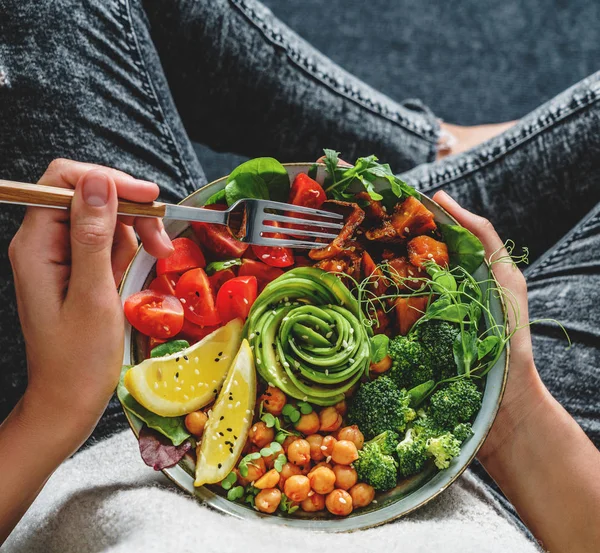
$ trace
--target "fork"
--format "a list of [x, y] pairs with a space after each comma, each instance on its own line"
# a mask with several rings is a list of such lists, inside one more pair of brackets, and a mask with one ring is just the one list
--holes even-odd
[[[225, 211], [157, 202], [141, 203], [119, 200], [118, 205], [118, 214], [139, 217], [153, 217], [194, 222], [212, 223], [227, 226], [234, 238], [246, 243], [257, 245], [289, 247], [302, 249], [323, 248], [327, 243], [312, 241], [306, 238], [323, 238], [331, 241], [338, 235], [330, 231], [339, 231], [343, 226], [342, 215], [328, 211], [261, 199], [240, 199]], [[5, 203], [65, 209], [69, 209], [73, 196], [74, 190], [43, 185], [16, 182], [0, 179], [0, 203]], [[231, 220], [232, 213], [242, 214], [241, 228], [234, 230]], [[267, 222], [301, 225], [302, 228], [287, 227], [279, 229]], [[280, 232], [285, 233], [286, 237], [279, 238], [267, 235]], [[319, 217], [320, 221], [307, 218], [299, 218], [293, 214], [299, 214], [305, 217]]]

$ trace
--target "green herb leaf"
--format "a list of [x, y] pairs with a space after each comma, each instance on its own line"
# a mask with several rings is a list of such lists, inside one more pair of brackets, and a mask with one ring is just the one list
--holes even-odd
[[232, 488], [231, 488], [227, 494], [227, 499], [230, 501], [234, 501], [240, 499], [244, 496], [244, 490], [243, 486], [236, 486]]
[[449, 295], [444, 295], [431, 304], [427, 309], [425, 317], [428, 319], [435, 319], [458, 323], [462, 322], [470, 312], [469, 305], [461, 303], [454, 303]]
[[478, 353], [477, 340], [477, 335], [475, 331], [471, 330], [462, 330], [457, 336], [453, 344], [453, 352], [459, 375], [464, 375], [469, 376], [473, 362], [477, 360]]
[[290, 421], [293, 423], [294, 423], [298, 422], [301, 416], [300, 412], [298, 410], [294, 410], [289, 416]]
[[411, 397], [411, 405], [415, 408], [419, 406], [428, 395], [431, 390], [435, 387], [436, 383], [434, 380], [430, 380], [411, 388], [413, 389], [408, 390], [408, 393]]
[[275, 453], [276, 453], [283, 450], [282, 446], [278, 442], [274, 441], [270, 443], [269, 447], [272, 452]]
[[480, 266], [484, 259], [485, 251], [481, 242], [475, 235], [465, 228], [458, 225], [454, 225], [440, 224], [439, 227], [442, 234], [443, 240], [447, 245], [450, 258], [450, 263], [451, 267], [462, 266], [467, 272], [472, 273]]
[[290, 187], [289, 177], [285, 168], [280, 162], [270, 156], [252, 159], [241, 164], [229, 175], [226, 187], [226, 194], [228, 205], [244, 197], [249, 198], [270, 199], [283, 202], [287, 201]]
[[265, 447], [260, 450], [260, 455], [263, 457], [267, 457], [271, 456], [274, 452], [268, 447]]
[[275, 426], [276, 418], [275, 416], [269, 413], [265, 413], [261, 418], [261, 419], [265, 424], [267, 428], [271, 428]]
[[234, 259], [230, 259], [219, 261], [214, 261], [209, 263], [205, 268], [205, 272], [210, 276], [219, 271], [228, 269], [237, 266], [241, 265], [241, 259], [237, 258], [232, 258]]
[[300, 410], [301, 414], [310, 414], [313, 410], [312, 406], [309, 403], [301, 401], [299, 402], [298, 403], [298, 407]]
[[164, 357], [183, 350], [189, 347], [189, 343], [185, 340], [172, 340], [158, 345], [151, 350], [151, 358], [160, 357]]
[[497, 336], [490, 335], [483, 339], [479, 339], [477, 343], [477, 358], [480, 360], [484, 358], [487, 355], [494, 352], [497, 347], [501, 345], [501, 339]]
[[318, 165], [315, 162], [310, 168], [307, 173], [310, 178], [315, 179], [317, 178]]
[[371, 363], [378, 363], [386, 357], [388, 353], [389, 337], [383, 334], [376, 334], [371, 339]]
[[283, 407], [282, 412], [282, 414], [289, 417], [290, 414], [295, 411], [295, 407], [292, 404], [288, 403]]
[[450, 292], [455, 292], [457, 289], [456, 279], [449, 270], [438, 265], [434, 262], [425, 262], [425, 268], [430, 277], [433, 282], [431, 286], [433, 291], [439, 294], [444, 294]]
[[276, 472], [281, 472], [283, 467], [287, 462], [287, 458], [284, 454], [281, 454], [275, 459], [274, 464], [274, 468], [278, 471]]
[[282, 444], [285, 440], [288, 434], [282, 432], [278, 432], [274, 438], [276, 442]]
[[221, 485], [223, 489], [228, 490], [232, 488], [233, 484], [235, 484], [237, 480], [237, 476], [234, 472], [230, 472], [221, 482]]
[[131, 395], [126, 388], [124, 384], [124, 375], [131, 366], [125, 364], [122, 369], [119, 383], [117, 387], [117, 395], [125, 409], [126, 409], [141, 420], [149, 427], [157, 431], [172, 441], [173, 445], [179, 446], [187, 439], [191, 437], [185, 426], [184, 417], [162, 417], [150, 411], [137, 402]]

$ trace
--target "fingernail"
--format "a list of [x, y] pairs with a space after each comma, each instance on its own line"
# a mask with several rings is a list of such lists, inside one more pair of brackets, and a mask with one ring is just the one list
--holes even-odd
[[84, 175], [82, 183], [82, 193], [85, 203], [90, 206], [97, 207], [101, 207], [107, 205], [109, 194], [109, 177], [103, 173], [97, 171], [93, 171]]
[[170, 249], [173, 249], [173, 246], [171, 240], [166, 232], [164, 228], [162, 228], [160, 232], [160, 236], [162, 241], [163, 241], [164, 245]]

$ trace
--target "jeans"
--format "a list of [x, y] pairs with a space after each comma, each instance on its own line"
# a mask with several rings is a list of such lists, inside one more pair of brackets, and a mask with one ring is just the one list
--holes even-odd
[[[269, 155], [284, 161], [314, 160], [325, 146], [339, 150], [346, 159], [374, 153], [427, 195], [443, 188], [467, 208], [491, 219], [500, 235], [530, 248], [532, 265], [527, 268], [531, 318], [557, 318], [568, 330], [574, 345], [567, 350], [564, 335], [552, 324], [542, 322], [532, 326], [535, 358], [544, 382], [596, 443], [600, 443], [600, 261], [600, 73], [591, 76], [525, 117], [511, 130], [462, 155], [434, 163], [439, 124], [430, 110], [416, 99], [397, 104], [342, 70], [274, 18], [270, 11], [254, 0], [176, 0], [166, 5], [158, 0], [99, 0], [41, 2], [0, 0], [0, 111], [2, 115], [0, 173], [3, 178], [34, 182], [53, 158], [64, 157], [113, 166], [160, 185], [164, 200], [175, 201], [207, 182], [191, 143], [192, 139], [219, 151], [229, 151], [249, 156]], [[26, 366], [7, 254], [8, 244], [19, 223], [22, 210], [4, 207], [0, 213], [0, 338], [4, 369], [0, 375], [0, 419], [6, 416], [26, 386]], [[125, 425], [118, 403], [113, 399], [94, 436], [99, 438]]]

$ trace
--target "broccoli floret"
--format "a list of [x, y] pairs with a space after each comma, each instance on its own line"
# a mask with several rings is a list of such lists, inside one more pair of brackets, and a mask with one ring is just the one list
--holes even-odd
[[452, 434], [459, 440], [461, 444], [473, 436], [473, 432], [472, 427], [470, 423], [460, 423], [453, 428]]
[[435, 465], [440, 469], [448, 468], [451, 460], [452, 459], [460, 454], [460, 446], [461, 442], [450, 432], [447, 432], [437, 437], [429, 438], [426, 445], [427, 452], [434, 458]]
[[416, 415], [415, 411], [410, 407], [411, 397], [406, 390], [397, 388], [391, 379], [385, 375], [361, 385], [349, 403], [348, 416], [350, 424], [357, 424], [366, 438], [370, 439], [387, 430], [402, 433], [406, 429], [407, 423], [414, 419]]
[[460, 331], [458, 325], [446, 321], [436, 320], [431, 320], [418, 325], [415, 330], [415, 337], [422, 345], [424, 350], [428, 352], [430, 356], [435, 380], [439, 381], [457, 375], [457, 367], [454, 359], [453, 346], [455, 340]]
[[428, 454], [426, 446], [427, 440], [423, 438], [417, 426], [408, 430], [404, 439], [397, 445], [396, 452], [398, 460], [398, 469], [401, 476], [406, 477], [420, 472], [428, 459]]
[[392, 454], [396, 447], [398, 436], [394, 432], [386, 431], [373, 439], [365, 443], [363, 447], [359, 452], [359, 458], [354, 462], [354, 466], [357, 472], [358, 479], [372, 486], [375, 490], [382, 491], [388, 490], [396, 486], [397, 479], [397, 472], [398, 464]]
[[392, 360], [392, 366], [387, 374], [394, 382], [398, 388], [405, 388], [409, 389], [434, 378], [434, 374], [431, 359], [428, 352], [421, 343], [410, 339], [404, 336], [399, 336], [390, 341], [388, 348], [388, 354]]
[[475, 414], [479, 411], [482, 401], [482, 394], [471, 380], [467, 379], [462, 379], [451, 383], [450, 385], [437, 391], [431, 396], [429, 414], [435, 424], [444, 430], [453, 431], [456, 426], [460, 423], [469, 422]]

